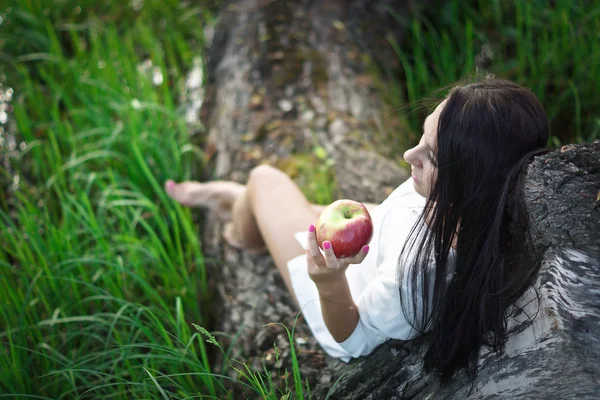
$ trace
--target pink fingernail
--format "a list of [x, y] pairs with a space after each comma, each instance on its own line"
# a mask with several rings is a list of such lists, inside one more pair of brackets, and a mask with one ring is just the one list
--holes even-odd
[[324, 249], [328, 250], [329, 248], [330, 250], [331, 245], [332, 244], [328, 241], [325, 241], [323, 244]]
[[364, 252], [367, 253], [368, 253], [369, 249], [369, 246], [364, 246], [363, 249]]
[[172, 180], [168, 180], [166, 183], [166, 188], [170, 190], [170, 189], [174, 188], [175, 184], [176, 183]]
[[309, 227], [309, 232], [311, 232], [311, 233], [315, 231], [315, 229], [314, 225], [311, 224]]

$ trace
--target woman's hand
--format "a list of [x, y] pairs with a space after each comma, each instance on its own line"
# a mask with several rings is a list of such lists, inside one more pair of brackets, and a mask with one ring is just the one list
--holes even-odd
[[310, 225], [308, 235], [308, 244], [307, 255], [308, 271], [310, 278], [314, 281], [317, 286], [322, 285], [327, 285], [336, 283], [342, 280], [345, 276], [345, 272], [349, 265], [354, 264], [359, 264], [364, 260], [367, 255], [369, 250], [369, 246], [364, 246], [358, 254], [352, 257], [344, 258], [336, 258], [333, 248], [330, 242], [326, 241], [323, 243], [324, 257], [320, 250], [316, 238], [315, 226]]

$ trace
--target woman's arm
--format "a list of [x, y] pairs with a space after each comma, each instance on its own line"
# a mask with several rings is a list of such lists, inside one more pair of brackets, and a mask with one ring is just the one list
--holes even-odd
[[317, 288], [319, 293], [323, 318], [328, 329], [335, 340], [339, 343], [344, 342], [353, 333], [359, 321], [359, 316], [358, 309], [351, 296], [347, 279], [345, 275], [338, 280], [329, 284], [317, 284]]
[[309, 228], [308, 239], [307, 259], [309, 275], [318, 289], [323, 317], [327, 328], [338, 343], [344, 342], [355, 330], [359, 321], [358, 309], [352, 298], [348, 282], [345, 273], [350, 264], [360, 264], [366, 256], [370, 247], [366, 246], [354, 257], [337, 259], [330, 242], [323, 242], [323, 255], [320, 251], [316, 238], [315, 228], [311, 224]]

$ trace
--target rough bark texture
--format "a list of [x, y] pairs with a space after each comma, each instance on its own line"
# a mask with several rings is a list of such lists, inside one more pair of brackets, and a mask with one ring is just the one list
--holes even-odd
[[[207, 142], [203, 144], [213, 169], [210, 177], [245, 182], [250, 169], [261, 162], [283, 167], [298, 154], [309, 152], [316, 144], [328, 150], [338, 185], [336, 196], [380, 203], [408, 175], [396, 162], [402, 154], [392, 154], [389, 134], [405, 135], [402, 124], [387, 114], [376, 94], [365, 54], [382, 62], [397, 62], [381, 40], [387, 20], [386, 5], [408, 13], [409, 7], [404, 2], [382, 1], [278, 1], [242, 0], [224, 5], [211, 47], [208, 63], [208, 86], [200, 117], [210, 130]], [[575, 146], [540, 157], [530, 166], [526, 192], [536, 246], [545, 254], [536, 287], [540, 297], [539, 308], [531, 290], [520, 300], [526, 314], [515, 315], [511, 328], [512, 335], [502, 362], [492, 355], [481, 353], [481, 371], [471, 391], [465, 376], [459, 376], [447, 385], [441, 385], [435, 376], [422, 370], [422, 351], [413, 343], [388, 341], [371, 355], [347, 364], [324, 355], [301, 317], [296, 321], [295, 345], [303, 379], [309, 381], [313, 398], [360, 399], [413, 398], [486, 399], [591, 397], [600, 391], [598, 359], [600, 325], [598, 307], [600, 296], [598, 232], [599, 228], [600, 142], [583, 146]], [[263, 362], [275, 375], [291, 370], [290, 347], [285, 330], [279, 325], [264, 325], [277, 321], [292, 327], [297, 313], [271, 259], [234, 250], [221, 240], [222, 224], [211, 214], [206, 216], [203, 244], [214, 291], [212, 309], [214, 323], [209, 329], [237, 337], [231, 341], [217, 335], [224, 346], [232, 344], [231, 357], [261, 370]], [[528, 316], [536, 316], [534, 324], [527, 327]], [[281, 354], [277, 365], [274, 343]], [[215, 363], [225, 362], [215, 353]], [[399, 24], [395, 34], [402, 35]]]

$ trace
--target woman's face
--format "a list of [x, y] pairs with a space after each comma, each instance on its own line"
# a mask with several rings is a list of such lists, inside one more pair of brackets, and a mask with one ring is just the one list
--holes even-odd
[[426, 119], [423, 126], [423, 133], [418, 145], [408, 150], [404, 154], [404, 160], [412, 166], [412, 175], [414, 187], [417, 193], [424, 197], [428, 196], [433, 185], [437, 164], [437, 127], [440, 114], [447, 100], [443, 100], [436, 108]]

